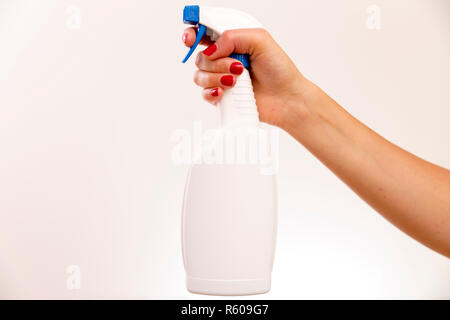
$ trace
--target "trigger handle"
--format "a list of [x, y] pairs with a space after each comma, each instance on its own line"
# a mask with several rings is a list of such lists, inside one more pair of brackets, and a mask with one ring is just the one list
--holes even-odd
[[190, 57], [200, 42], [202, 38], [206, 33], [206, 29], [208, 29], [203, 25], [199, 24], [197, 34], [196, 39], [193, 45], [185, 57], [182, 61], [182, 63], [185, 63]]

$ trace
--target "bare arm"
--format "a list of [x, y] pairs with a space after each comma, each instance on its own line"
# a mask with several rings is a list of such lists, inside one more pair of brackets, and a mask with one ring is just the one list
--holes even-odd
[[[348, 113], [324, 92], [305, 78], [297, 69], [292, 61], [265, 30], [257, 29], [239, 29], [225, 32], [214, 44], [206, 38], [202, 43], [210, 47], [198, 55], [196, 63], [199, 69], [194, 76], [194, 81], [203, 88], [203, 98], [215, 105], [222, 97], [224, 91], [233, 86], [243, 67], [235, 68], [236, 60], [227, 57], [232, 52], [249, 53], [251, 57], [252, 81], [261, 121], [278, 126], [286, 131], [302, 144], [364, 200], [393, 224], [420, 242], [445, 256], [450, 257], [450, 171], [425, 161], [394, 145], [364, 125]], [[196, 31], [190, 28], [185, 30], [184, 41], [187, 46], [193, 45]], [[234, 81], [222, 82], [224, 75]]]
[[388, 220], [400, 229], [425, 245], [450, 258], [450, 171], [421, 159], [391, 143], [354, 118], [318, 87], [309, 82], [303, 86], [303, 92], [290, 108], [292, 113], [282, 127], [302, 144], [364, 200]]

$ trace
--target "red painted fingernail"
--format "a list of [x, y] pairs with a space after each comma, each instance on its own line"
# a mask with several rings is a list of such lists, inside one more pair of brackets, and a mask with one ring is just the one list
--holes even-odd
[[186, 44], [188, 38], [188, 34], [186, 33], [184, 33], [182, 37], [183, 44], [184, 42]]
[[243, 65], [239, 62], [233, 62], [230, 66], [230, 72], [237, 75], [243, 74], [242, 73], [244, 69]]
[[219, 93], [218, 88], [212, 88], [210, 92], [211, 96], [216, 97], [220, 94]]
[[204, 54], [207, 56], [209, 56], [213, 54], [217, 49], [217, 48], [216, 44], [213, 44], [211, 45], [204, 50], [203, 53]]
[[226, 86], [232, 86], [234, 81], [234, 77], [231, 75], [225, 75], [221, 77], [220, 80], [221, 83]]

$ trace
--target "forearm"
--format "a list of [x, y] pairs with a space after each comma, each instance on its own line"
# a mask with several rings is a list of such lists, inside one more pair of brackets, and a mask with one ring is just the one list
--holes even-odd
[[363, 199], [387, 219], [399, 228], [427, 246], [445, 255], [450, 257], [450, 171], [427, 162], [405, 151], [389, 142], [354, 118], [319, 88], [305, 80], [306, 84], [298, 99], [293, 99], [289, 108], [292, 112], [282, 127], [301, 143]]

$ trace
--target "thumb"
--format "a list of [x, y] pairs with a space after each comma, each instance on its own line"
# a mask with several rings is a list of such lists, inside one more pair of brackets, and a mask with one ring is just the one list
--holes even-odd
[[231, 53], [248, 54], [252, 55], [252, 54], [256, 53], [261, 44], [263, 39], [267, 36], [268, 32], [264, 29], [260, 28], [254, 28], [250, 29], [244, 29], [228, 30], [223, 33], [216, 42], [204, 50], [203, 53], [209, 60], [213, 60], [224, 57], [228, 57]]

